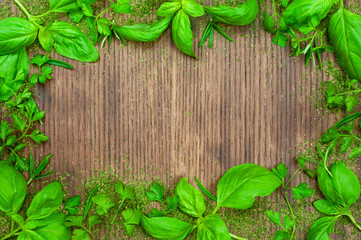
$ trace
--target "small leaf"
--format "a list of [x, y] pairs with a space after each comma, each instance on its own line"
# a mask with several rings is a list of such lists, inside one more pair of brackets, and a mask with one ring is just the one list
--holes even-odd
[[81, 203], [81, 199], [80, 195], [76, 195], [76, 196], [71, 197], [66, 200], [65, 205], [65, 209], [72, 215], [76, 215], [78, 213], [78, 209], [77, 208], [80, 204]]
[[163, 212], [158, 209], [154, 208], [156, 209], [152, 209], [150, 214], [148, 216], [149, 218], [158, 217], [163, 217], [164, 213], [163, 215]]
[[164, 195], [165, 187], [157, 183], [153, 183], [150, 188], [150, 191], [146, 192], [146, 194], [149, 200], [151, 201], [155, 201], [162, 202], [164, 198]]
[[35, 64], [38, 65], [39, 68], [48, 61], [49, 57], [46, 55], [36, 54], [32, 60], [31, 59], [31, 64]]
[[178, 206], [179, 202], [179, 198], [176, 196], [172, 196], [174, 197], [168, 197], [166, 200], [168, 204], [168, 208], [172, 210], [175, 210]]
[[295, 199], [302, 200], [311, 196], [312, 196], [315, 191], [309, 187], [307, 183], [305, 181], [304, 183], [300, 183], [296, 188], [292, 188], [293, 195]]
[[282, 228], [284, 228], [283, 224], [281, 222], [281, 218], [279, 213], [277, 212], [273, 212], [268, 210], [267, 209], [266, 214], [271, 221]]
[[140, 216], [141, 218], [142, 212], [140, 210], [136, 209], [128, 208], [122, 212], [122, 215], [126, 224], [128, 224], [139, 225], [140, 221]]
[[96, 225], [101, 223], [103, 221], [101, 220], [99, 215], [91, 215], [89, 218], [88, 223], [89, 221], [89, 228], [91, 228]]
[[282, 180], [284, 180], [284, 179], [288, 174], [289, 168], [285, 166], [285, 164], [281, 162], [277, 165], [276, 169], [274, 168], [272, 168], [272, 172]]
[[114, 204], [109, 198], [106, 194], [99, 194], [92, 199], [93, 203], [97, 204], [96, 211], [99, 215], [102, 215], [107, 214], [109, 209], [114, 206]]
[[287, 39], [287, 35], [286, 35], [279, 30], [277, 30], [275, 36], [273, 38], [273, 44], [278, 45], [282, 47], [285, 47], [287, 43], [288, 37]]
[[133, 193], [132, 189], [124, 184], [120, 181], [118, 180], [116, 185], [116, 189], [115, 189], [117, 193], [121, 196], [123, 201], [126, 201], [124, 200], [128, 199], [132, 200], [133, 198]]
[[351, 112], [355, 107], [355, 106], [359, 105], [359, 100], [357, 96], [358, 95], [352, 95], [354, 96], [348, 95], [347, 95], [345, 99], [346, 107], [347, 108], [347, 112]]

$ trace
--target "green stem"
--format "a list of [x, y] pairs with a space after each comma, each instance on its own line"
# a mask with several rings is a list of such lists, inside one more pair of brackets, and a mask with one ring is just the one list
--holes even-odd
[[12, 219], [11, 222], [11, 231], [9, 232], [13, 232], [14, 230], [14, 219]]
[[343, 0], [340, 0], [340, 8], [344, 8], [344, 4]]
[[[293, 221], [295, 218], [295, 216], [293, 210], [289, 201], [287, 197], [287, 194], [285, 190], [283, 191], [284, 193], [284, 197], [286, 202], [291, 214], [292, 218]], [[297, 225], [293, 224], [292, 234], [291, 235], [290, 240], [292, 240], [294, 236], [296, 228], [296, 226]]]
[[361, 231], [361, 227], [356, 221], [352, 215], [350, 211], [347, 215], [355, 227], [360, 231]]
[[101, 12], [101, 13], [96, 16], [96, 20], [98, 20], [98, 18], [110, 9], [112, 8], [110, 7], [108, 8], [107, 8]]
[[15, 2], [22, 10], [27, 16], [29, 19], [29, 20], [33, 17], [31, 15], [27, 10], [22, 4], [19, 0], [14, 0]]
[[20, 230], [22, 229], [20, 227], [16, 229], [5, 236], [0, 239], [0, 240], [4, 240], [9, 238], [13, 236]]
[[97, 239], [95, 237], [92, 233], [92, 232], [82, 225], [81, 226], [87, 233], [91, 235], [92, 239], [96, 240], [94, 239]]
[[352, 93], [358, 92], [356, 93], [361, 92], [361, 89], [357, 89], [359, 90], [355, 90], [346, 92], [344, 92], [336, 95], [338, 96], [347, 94]]
[[303, 159], [310, 162], [323, 166], [323, 164], [318, 162], [314, 160], [303, 157], [301, 158]]
[[286, 188], [290, 182], [300, 170], [300, 168], [298, 168], [293, 174], [291, 177], [284, 186], [284, 188]]
[[221, 207], [217, 205], [215, 209], [213, 210], [212, 214], [215, 214], [218, 210], [218, 209]]
[[231, 233], [229, 233], [232, 238], [240, 240], [248, 240], [245, 238], [243, 238], [235, 235]]
[[120, 210], [124, 202], [125, 201], [122, 201], [119, 206], [114, 216], [112, 221], [111, 222], [108, 228], [107, 239], [108, 240], [110, 239], [110, 234], [112, 226], [113, 225]]

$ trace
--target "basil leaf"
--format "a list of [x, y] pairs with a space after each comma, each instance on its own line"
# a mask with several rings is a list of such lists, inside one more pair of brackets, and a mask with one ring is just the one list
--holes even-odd
[[78, 7], [75, 0], [49, 0], [49, 3], [50, 7], [49, 12], [53, 12], [66, 13], [71, 11], [74, 10], [78, 9]]
[[148, 218], [142, 215], [140, 221], [142, 227], [153, 237], [157, 239], [177, 240], [181, 240], [185, 238], [189, 234], [193, 231], [194, 227], [188, 223], [177, 219], [165, 217], [158, 217]]
[[[48, 26], [47, 26], [42, 35], [39, 35], [39, 41], [42, 42], [42, 36], [45, 35], [52, 38], [54, 42], [55, 49], [59, 54], [72, 59], [85, 62], [91, 62], [95, 61], [99, 58], [99, 54], [97, 50], [92, 43], [84, 33], [75, 27], [69, 24], [62, 22], [56, 22]], [[43, 44], [42, 44], [45, 50], [50, 50], [45, 48]]]
[[335, 225], [336, 222], [339, 216], [335, 216], [333, 217], [323, 217], [315, 221], [310, 230], [308, 231], [306, 240], [330, 240], [329, 234], [333, 233]]
[[172, 17], [168, 17], [154, 23], [150, 25], [146, 24], [136, 24], [132, 25], [116, 26], [113, 28], [119, 35], [128, 40], [133, 41], [149, 42], [153, 41], [161, 36], [162, 33], [168, 28], [170, 23], [172, 19]]
[[188, 14], [193, 17], [198, 17], [204, 15], [205, 12], [204, 11], [202, 6], [195, 0], [181, 0], [182, 9]]
[[193, 37], [190, 20], [188, 16], [182, 9], [177, 12], [177, 13], [173, 19], [172, 26], [172, 35], [174, 43], [175, 43], [179, 50], [188, 55], [192, 57], [196, 57], [195, 56], [193, 48], [193, 40], [192, 42]]
[[317, 171], [318, 175], [318, 184], [322, 192], [328, 201], [329, 201], [343, 207], [351, 206], [360, 196], [360, 184], [357, 178], [353, 172], [343, 163], [339, 162], [335, 162], [330, 169], [332, 176], [330, 176], [324, 168], [320, 166]]
[[322, 200], [317, 200], [317, 201], [313, 203], [314, 207], [320, 212], [329, 215], [339, 215], [340, 213], [340, 212], [334, 204], [324, 199], [320, 199]]
[[341, 67], [350, 77], [361, 81], [361, 51], [360, 53], [361, 45], [361, 16], [350, 12], [342, 8], [332, 16], [328, 29], [331, 43], [334, 48], [335, 54], [339, 64]]
[[176, 13], [175, 12], [179, 10], [182, 6], [183, 5], [179, 2], [165, 2], [165, 3], [161, 5], [159, 9], [157, 10], [156, 15], [159, 16], [167, 17], [172, 16]]
[[28, 75], [29, 71], [29, 59], [27, 54], [25, 48], [24, 48], [17, 52], [7, 55], [0, 56], [0, 101], [8, 100], [12, 95], [20, 89]]
[[6, 18], [0, 21], [0, 55], [6, 55], [17, 52], [34, 42], [37, 36], [38, 30], [37, 26], [31, 22], [27, 20], [22, 18], [13, 17], [11, 18]]
[[203, 8], [207, 11], [206, 12], [215, 17], [218, 21], [229, 24], [234, 25], [247, 25], [253, 22], [257, 15], [258, 11], [258, 4], [257, 0], [247, 0], [247, 1], [237, 7], [234, 8], [229, 6], [223, 5], [216, 7], [205, 7]]
[[223, 220], [219, 215], [215, 214], [211, 214], [206, 217], [205, 218], [203, 223], [199, 225], [197, 235], [197, 239], [202, 240], [213, 240], [215, 239], [230, 240], [232, 239], [229, 233], [226, 225]]
[[317, 18], [320, 20], [324, 19], [333, 6], [334, 4], [334, 0], [295, 0], [289, 5], [283, 13], [283, 17], [286, 23], [295, 29], [299, 29], [300, 27], [307, 26], [309, 22], [311, 22], [312, 18]]
[[48, 26], [44, 28], [45, 27], [41, 27], [40, 26], [39, 33], [38, 39], [41, 45], [44, 49], [45, 50], [49, 52], [53, 49], [54, 44], [54, 40], [52, 36], [52, 33], [48, 30], [51, 28], [52, 24], [49, 24]]
[[44, 187], [40, 192], [36, 194], [30, 206], [27, 211], [27, 215], [29, 220], [34, 219], [40, 219], [45, 218], [49, 216], [61, 206], [63, 201], [63, 192], [61, 184], [58, 182], [54, 182]]
[[202, 217], [203, 214], [205, 210], [205, 207], [204, 198], [200, 191], [198, 191], [198, 190], [188, 183], [186, 178], [183, 178], [178, 184], [175, 190], [175, 194], [179, 199], [179, 201], [178, 206], [180, 210], [194, 217]]
[[218, 182], [217, 189], [217, 207], [227, 207], [241, 209], [247, 209], [253, 205], [256, 196], [267, 196], [276, 190], [281, 184], [281, 180], [269, 170], [259, 165], [246, 163], [232, 168], [225, 173]]
[[62, 240], [69, 240], [71, 237], [71, 231], [70, 227], [65, 226], [65, 218], [64, 214], [59, 213], [61, 214], [54, 214], [43, 220], [45, 224], [44, 226], [38, 227], [32, 230], [34, 231], [40, 235], [43, 239]]
[[8, 213], [12, 212], [14, 213], [18, 212], [22, 205], [27, 194], [27, 185], [24, 178], [21, 173], [17, 171], [13, 165], [9, 163], [4, 161], [0, 161], [0, 187], [1, 185], [0, 192], [0, 211]]

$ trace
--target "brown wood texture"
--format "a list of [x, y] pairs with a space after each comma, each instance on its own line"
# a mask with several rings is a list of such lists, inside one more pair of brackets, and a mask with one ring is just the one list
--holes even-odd
[[[295, 59], [289, 56], [290, 50], [272, 45], [272, 36], [263, 31], [258, 20], [252, 26], [230, 28], [236, 43], [229, 42], [217, 35], [213, 49], [195, 47], [199, 60], [183, 55], [173, 44], [170, 29], [156, 42], [147, 44], [130, 42], [128, 46], [124, 46], [118, 41], [100, 51], [100, 60], [96, 63], [86, 64], [70, 61], [76, 68], [72, 71], [56, 67], [53, 79], [39, 89], [40, 95], [38, 102], [46, 114], [44, 130], [50, 141], [41, 145], [39, 152], [44, 154], [53, 153], [54, 159], [51, 164], [57, 171], [66, 172], [79, 179], [94, 175], [94, 171], [110, 168], [121, 175], [128, 174], [138, 174], [140, 178], [150, 179], [158, 175], [167, 182], [173, 182], [169, 177], [196, 176], [208, 186], [230, 168], [241, 163], [256, 163], [270, 168], [282, 160], [292, 168], [296, 167], [295, 156], [303, 142], [320, 136], [321, 132], [331, 126], [331, 115], [319, 116], [314, 108], [315, 103], [308, 101], [321, 81], [327, 81], [328, 77], [310, 67], [304, 68], [304, 58]], [[197, 42], [202, 31], [195, 20], [194, 25]]]

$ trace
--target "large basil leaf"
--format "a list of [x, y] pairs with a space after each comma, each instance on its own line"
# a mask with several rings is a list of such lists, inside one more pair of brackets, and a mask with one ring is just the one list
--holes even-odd
[[361, 20], [361, 16], [350, 12], [345, 9], [341, 8], [338, 12], [333, 15], [330, 22], [328, 30], [331, 41], [331, 43], [334, 48], [335, 54], [339, 64], [341, 67], [350, 77], [361, 81]]
[[49, 12], [59, 12], [66, 13], [71, 11], [74, 10], [78, 9], [78, 7], [76, 3], [76, 0], [49, 0], [50, 8]]
[[165, 2], [165, 3], [161, 5], [159, 9], [157, 10], [156, 15], [159, 16], [167, 17], [172, 16], [174, 15], [176, 11], [177, 11], [182, 7], [181, 2]]
[[355, 175], [345, 164], [340, 162], [336, 162], [331, 166], [330, 171], [332, 175], [331, 177], [323, 167], [319, 167], [317, 172], [318, 174], [318, 184], [322, 192], [327, 200], [340, 206], [345, 207], [351, 206], [360, 196], [360, 183]]
[[27, 185], [24, 178], [21, 173], [17, 171], [13, 165], [9, 163], [4, 161], [0, 161], [0, 210], [7, 213], [11, 213], [11, 212], [15, 213], [19, 210], [22, 205], [27, 194]]
[[199, 191], [191, 185], [188, 183], [186, 178], [183, 178], [178, 184], [175, 191], [175, 195], [177, 196], [179, 200], [179, 204], [178, 206], [180, 210], [194, 217], [202, 217], [203, 214], [205, 210], [205, 205], [204, 198], [200, 191]]
[[158, 217], [148, 218], [142, 215], [140, 221], [142, 227], [153, 237], [157, 239], [180, 240], [184, 239], [187, 235], [193, 231], [194, 227], [188, 223], [177, 219], [165, 217]]
[[50, 216], [43, 220], [46, 220], [46, 224], [45, 224], [34, 229], [33, 230], [45, 239], [60, 240], [67, 240], [71, 238], [71, 231], [70, 227], [65, 226], [65, 218], [64, 214], [59, 213], [61, 214], [53, 214], [53, 216]]
[[[43, 32], [39, 36], [39, 40], [42, 45], [44, 49], [48, 50], [52, 48], [49, 38], [53, 39], [55, 49], [59, 54], [72, 59], [85, 62], [92, 62], [98, 60], [99, 54], [97, 50], [92, 43], [84, 33], [75, 27], [69, 24], [62, 22], [55, 22], [55, 23], [48, 25]], [[44, 42], [48, 43], [45, 46]]]
[[327, 215], [337, 215], [341, 214], [342, 209], [340, 209], [340, 207], [324, 199], [322, 199], [315, 201], [313, 204], [314, 206], [318, 211]]
[[226, 225], [223, 220], [219, 215], [215, 214], [210, 214], [212, 215], [208, 215], [204, 220], [203, 223], [199, 225], [197, 235], [197, 240], [213, 240], [215, 239], [230, 240], [232, 239], [229, 233]]
[[161, 35], [169, 26], [172, 19], [172, 17], [168, 17], [154, 23], [150, 25], [146, 24], [136, 24], [132, 25], [116, 26], [113, 28], [119, 35], [128, 40], [133, 41], [149, 42], [153, 41], [161, 36]]
[[253, 22], [257, 15], [258, 11], [258, 4], [257, 0], [247, 0], [247, 1], [237, 7], [234, 8], [226, 5], [222, 5], [217, 7], [205, 7], [206, 12], [216, 17], [217, 20], [228, 24], [235, 25], [247, 25]]
[[24, 48], [17, 52], [7, 55], [0, 56], [0, 101], [4, 101], [8, 99], [16, 92], [20, 89], [28, 75], [29, 71], [29, 60], [25, 48]]
[[172, 25], [172, 35], [174, 43], [175, 43], [179, 50], [186, 54], [190, 56], [195, 57], [194, 51], [193, 48], [193, 40], [192, 42], [193, 37], [190, 20], [189, 19], [188, 15], [181, 9], [176, 14], [173, 20]]
[[308, 231], [306, 240], [330, 240], [329, 234], [333, 233], [336, 221], [337, 220], [339, 216], [335, 216], [333, 217], [323, 217], [315, 221], [310, 230]]
[[181, 0], [182, 9], [188, 14], [193, 17], [198, 17], [204, 15], [204, 11], [202, 6], [195, 0]]
[[281, 184], [281, 180], [269, 170], [261, 166], [254, 164], [247, 164], [236, 166], [227, 171], [220, 179], [217, 186], [217, 207], [227, 207], [241, 209], [247, 209], [253, 205], [256, 196], [267, 196], [276, 190]]
[[34, 42], [37, 36], [38, 30], [37, 26], [31, 22], [27, 20], [22, 18], [13, 17], [11, 18], [6, 18], [0, 22], [0, 55], [6, 55], [17, 52]]
[[325, 18], [328, 13], [334, 5], [335, 0], [296, 0], [291, 3], [283, 13], [283, 18], [288, 25], [295, 29], [299, 29], [300, 27], [305, 26], [313, 19], [311, 18], [317, 19], [318, 22]]
[[63, 201], [63, 192], [61, 184], [58, 182], [54, 182], [48, 185], [38, 193], [35, 196], [30, 206], [27, 211], [27, 215], [29, 220], [36, 219], [40, 219], [45, 218], [49, 216], [61, 206]]

